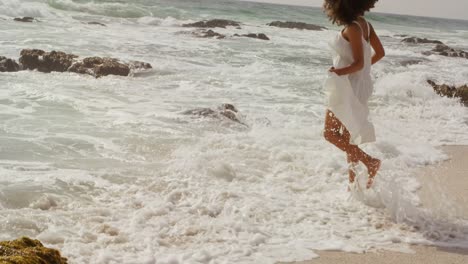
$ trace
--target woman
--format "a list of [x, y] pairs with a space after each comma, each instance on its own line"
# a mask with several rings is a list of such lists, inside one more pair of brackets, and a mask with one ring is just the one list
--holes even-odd
[[[365, 12], [370, 10], [378, 0], [326, 0], [324, 4], [325, 11], [332, 22], [345, 27], [333, 42], [332, 47], [336, 53], [333, 66], [329, 69], [330, 75], [325, 85], [329, 93], [329, 102], [326, 114], [324, 134], [325, 139], [346, 153], [349, 166], [349, 182], [353, 183], [356, 176], [354, 169], [360, 160], [367, 167], [368, 175], [367, 189], [371, 187], [374, 179], [381, 165], [381, 161], [367, 154], [358, 147], [359, 144], [375, 141], [374, 127], [368, 120], [368, 100], [373, 91], [373, 86], [370, 73], [371, 65], [383, 58], [385, 54], [383, 47], [371, 24], [367, 22], [363, 16]], [[375, 52], [372, 56], [372, 48]]]

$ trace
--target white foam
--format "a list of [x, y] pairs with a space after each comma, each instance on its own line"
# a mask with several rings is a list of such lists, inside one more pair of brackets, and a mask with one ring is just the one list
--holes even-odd
[[[336, 32], [332, 31], [314, 32], [273, 28], [251, 21], [240, 28], [215, 29], [224, 34], [265, 32], [272, 40], [268, 42], [241, 38], [203, 39], [176, 32], [193, 30], [177, 27], [183, 20], [154, 18], [150, 15], [134, 20], [95, 16], [112, 22], [106, 27], [90, 27], [67, 18], [58, 26], [51, 14], [66, 17], [72, 13], [81, 18], [88, 16], [86, 8], [96, 8], [97, 12], [107, 12], [112, 5], [100, 6], [96, 3], [78, 4], [71, 1], [57, 1], [75, 11], [62, 11], [21, 1], [1, 1], [8, 6], [3, 16], [42, 15], [44, 22], [21, 26], [20, 30], [11, 30], [11, 23], [0, 24], [5, 55], [17, 58], [22, 47], [64, 50], [82, 56], [107, 56], [151, 62], [155, 70], [151, 74], [127, 78], [112, 76], [97, 79], [72, 73], [56, 73], [46, 74], [35, 72], [1, 73], [0, 107], [2, 114], [0, 172], [0, 205], [4, 213], [0, 215], [0, 238], [7, 239], [29, 234], [60, 249], [73, 263], [267, 263], [308, 260], [317, 256], [314, 250], [340, 250], [359, 253], [375, 249], [408, 250], [404, 243], [442, 244], [448, 246], [466, 246], [465, 223], [449, 217], [444, 221], [421, 208], [416, 191], [420, 186], [411, 173], [414, 168], [437, 162], [447, 157], [436, 147], [445, 144], [468, 144], [466, 116], [467, 110], [454, 99], [440, 98], [425, 81], [429, 78], [455, 84], [464, 83], [468, 74], [466, 60], [431, 56], [420, 65], [405, 67], [393, 63], [395, 58], [408, 56], [426, 58], [420, 54], [426, 47], [409, 47], [390, 39], [385, 42], [389, 56], [374, 68], [376, 93], [371, 102], [371, 115], [376, 126], [378, 142], [365, 146], [366, 151], [384, 159], [382, 169], [372, 190], [365, 190], [366, 168], [359, 167], [359, 185], [347, 192], [347, 167], [344, 155], [322, 139], [324, 111], [322, 86], [330, 60], [326, 52], [327, 42]], [[200, 107], [215, 107], [230, 101], [239, 109], [248, 128], [225, 119], [203, 118], [180, 115], [185, 110]], [[459, 34], [435, 36], [461, 42]], [[449, 239], [454, 230], [461, 230], [458, 239]], [[388, 34], [400, 33], [389, 25]]]

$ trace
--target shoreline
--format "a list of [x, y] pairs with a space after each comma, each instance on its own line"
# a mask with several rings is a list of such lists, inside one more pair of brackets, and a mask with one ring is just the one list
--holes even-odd
[[[439, 216], [445, 216], [468, 220], [468, 146], [458, 145], [452, 146], [442, 146], [441, 149], [447, 154], [448, 159], [437, 164], [415, 169], [415, 174], [421, 184], [421, 188], [418, 192], [420, 197], [422, 206], [429, 209]], [[280, 264], [364, 264], [368, 263], [391, 264], [412, 264], [416, 263], [433, 264], [445, 263], [450, 264], [463, 264], [468, 263], [468, 248], [445, 247], [416, 245], [408, 245], [409, 249], [415, 253], [408, 253], [396, 252], [385, 250], [379, 250], [362, 254], [350, 253], [339, 251], [313, 251], [319, 255], [319, 257], [308, 261], [277, 263]], [[452, 205], [450, 207], [444, 206], [448, 204]]]

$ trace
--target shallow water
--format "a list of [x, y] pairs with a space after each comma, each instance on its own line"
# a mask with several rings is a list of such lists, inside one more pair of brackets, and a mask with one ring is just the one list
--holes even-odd
[[[315, 256], [314, 249], [334, 249], [356, 252], [386, 248], [405, 250], [404, 242], [468, 247], [467, 224], [456, 218], [440, 219], [419, 206], [416, 191], [419, 185], [412, 173], [414, 168], [437, 162], [447, 157], [436, 147], [446, 144], [468, 144], [467, 109], [456, 100], [437, 96], [425, 79], [460, 85], [468, 79], [468, 60], [422, 55], [431, 45], [405, 46], [396, 35], [405, 34], [440, 40], [453, 47], [468, 49], [467, 32], [468, 22], [376, 14], [368, 15], [386, 47], [387, 57], [374, 67], [375, 93], [371, 101], [371, 115], [377, 131], [378, 142], [364, 146], [366, 151], [385, 160], [374, 191], [348, 193], [345, 156], [322, 139], [324, 96], [322, 85], [331, 62], [328, 42], [338, 31], [327, 22], [320, 9], [222, 1], [76, 1], [64, 0], [34, 1], [0, 0], [0, 33], [1, 55], [17, 59], [23, 47], [65, 51], [82, 56], [109, 56], [152, 63], [154, 70], [131, 78], [110, 76], [100, 79], [69, 73], [44, 74], [37, 72], [0, 73], [0, 148], [0, 239], [9, 239], [24, 235], [35, 237], [57, 248], [74, 263], [264, 263], [309, 259]], [[222, 34], [266, 33], [272, 41], [228, 37], [224, 40], [193, 38], [193, 29], [180, 26], [205, 18], [227, 18], [243, 22], [242, 28], [215, 29]], [[249, 128], [224, 119], [196, 118], [180, 114], [186, 110], [199, 107], [214, 107], [229, 101], [240, 110]], [[274, 20], [296, 20], [327, 26], [330, 30], [317, 32], [275, 28], [264, 25]], [[17, 16], [35, 16], [41, 23], [18, 23], [11, 20]], [[424, 59], [422, 64], [402, 67], [401, 60]], [[84, 24], [90, 21], [106, 23], [106, 27]]]

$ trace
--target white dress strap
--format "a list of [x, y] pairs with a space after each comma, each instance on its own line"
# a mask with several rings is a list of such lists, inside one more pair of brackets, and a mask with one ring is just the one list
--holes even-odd
[[371, 30], [370, 23], [366, 20], [368, 32], [368, 38], [367, 38], [370, 42], [370, 36]]
[[359, 22], [355, 21], [351, 22], [354, 23], [358, 25], [361, 30], [362, 34], [364, 32], [362, 27], [361, 26]]
[[[367, 26], [368, 32], [368, 37], [366, 41], [369, 41], [370, 37], [370, 26], [368, 21], [366, 19], [365, 21]], [[358, 25], [361, 30], [363, 38], [364, 38], [364, 31], [362, 27], [359, 22], [355, 21], [351, 22], [354, 23]]]

